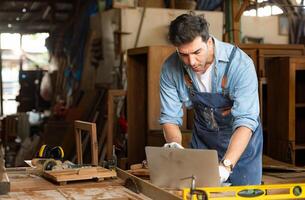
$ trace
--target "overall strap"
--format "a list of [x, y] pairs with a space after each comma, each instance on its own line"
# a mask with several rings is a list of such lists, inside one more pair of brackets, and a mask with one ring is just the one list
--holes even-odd
[[183, 66], [184, 80], [186, 85], [188, 89], [194, 89], [193, 82], [185, 67], [186, 66]]
[[226, 94], [227, 79], [228, 81], [227, 74], [228, 72], [231, 64], [236, 52], [237, 48], [237, 46], [234, 46], [231, 52], [229, 57], [229, 61], [226, 66], [225, 72], [222, 79], [221, 85], [222, 89], [222, 93], [225, 94]]

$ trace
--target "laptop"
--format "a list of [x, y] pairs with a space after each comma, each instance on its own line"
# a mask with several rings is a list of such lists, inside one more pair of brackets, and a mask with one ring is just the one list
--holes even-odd
[[155, 147], [147, 146], [145, 148], [148, 165], [150, 176], [151, 183], [162, 188], [179, 189], [190, 188], [192, 180], [190, 177], [195, 176], [195, 187], [216, 187], [220, 185], [217, 150], [185, 149], [179, 149], [159, 147]]

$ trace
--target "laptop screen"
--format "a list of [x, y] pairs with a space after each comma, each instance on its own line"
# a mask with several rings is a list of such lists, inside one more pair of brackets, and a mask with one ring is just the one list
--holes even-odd
[[180, 149], [157, 147], [152, 147], [148, 146], [145, 148], [151, 182], [155, 185], [164, 188], [178, 189], [189, 188], [191, 185], [191, 178], [189, 177], [195, 176], [196, 187], [213, 187], [220, 186], [219, 177], [218, 161], [217, 150], [186, 149]]

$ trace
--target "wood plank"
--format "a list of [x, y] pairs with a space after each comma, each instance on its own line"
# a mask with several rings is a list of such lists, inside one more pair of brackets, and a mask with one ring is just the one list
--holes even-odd
[[87, 131], [91, 131], [92, 130], [92, 126], [96, 126], [96, 124], [94, 123], [84, 121], [76, 120], [75, 120], [74, 124], [75, 128], [80, 129]]
[[140, 47], [136, 48], [128, 49], [127, 52], [128, 55], [132, 55], [147, 54], [148, 52], [148, 47]]
[[96, 124], [94, 127], [94, 124], [91, 128], [91, 152], [92, 160], [91, 164], [95, 166], [98, 166], [98, 148], [97, 137]]
[[111, 186], [107, 187], [103, 187], [83, 188], [61, 188], [57, 190], [59, 190], [67, 197], [69, 197], [66, 199], [99, 199], [120, 200], [148, 200], [151, 198], [146, 197], [142, 194], [137, 194], [133, 192], [122, 186]]
[[128, 129], [128, 163], [133, 164], [141, 162], [145, 158], [145, 154], [144, 150], [146, 143], [147, 117], [146, 115], [147, 111], [147, 67], [146, 69], [147, 61], [147, 55], [141, 55], [129, 55], [127, 59], [128, 88], [127, 97]]
[[[27, 199], [31, 200], [50, 199], [99, 199], [140, 199], [138, 200], [159, 199], [161, 200], [166, 199], [182, 199], [160, 188], [154, 186], [119, 169], [120, 172], [117, 179], [107, 179], [101, 182], [77, 182], [61, 186], [52, 183], [40, 177], [29, 172], [27, 168], [16, 168], [9, 171], [9, 176], [12, 181], [13, 185], [12, 191], [7, 195], [0, 195], [0, 199]], [[139, 187], [140, 193], [136, 194], [123, 186], [126, 179], [132, 178]]]
[[304, 53], [303, 54], [305, 53], [305, 49], [304, 45], [298, 44], [292, 44], [294, 45], [288, 44], [239, 44], [238, 46], [243, 49], [281, 49], [294, 50], [292, 49], [300, 50]]
[[287, 163], [276, 160], [271, 158], [271, 157], [264, 155], [263, 156], [263, 170], [264, 172], [268, 171], [272, 172], [273, 171], [277, 172], [278, 171], [295, 172], [305, 172], [305, 168], [303, 167], [295, 167], [294, 165]]
[[83, 167], [85, 168], [72, 169], [68, 169], [49, 171], [44, 171], [43, 176], [56, 182], [76, 181], [81, 180], [96, 179], [100, 179], [116, 177], [116, 172], [112, 170], [110, 170], [100, 167]]
[[96, 199], [119, 200], [149, 200], [151, 199], [141, 194], [137, 194], [129, 190], [122, 186], [110, 186], [106, 187], [89, 187], [91, 188], [85, 187], [80, 188], [74, 187], [62, 187], [53, 189], [43, 190], [26, 191], [12, 192], [7, 195], [1, 195], [1, 199], [12, 200], [20, 199], [37, 200], [46, 199], [51, 200], [82, 199]]
[[133, 180], [137, 185], [141, 193], [152, 199], [165, 200], [177, 200], [182, 199], [180, 197], [170, 193], [152, 184], [147, 181], [143, 181], [143, 180], [124, 171], [118, 168], [117, 167], [117, 172], [119, 177], [124, 180], [128, 179], [129, 178]]
[[272, 176], [284, 179], [294, 179], [298, 178], [299, 179], [303, 179], [304, 181], [305, 177], [305, 172], [296, 172], [292, 173], [287, 172], [283, 173], [263, 173], [266, 175]]
[[108, 127], [108, 119], [107, 119], [104, 124], [103, 128], [101, 132], [101, 135], [99, 139], [98, 149], [99, 155], [99, 165], [101, 166], [103, 161], [105, 160], [106, 156], [104, 156], [103, 151], [105, 151], [105, 149], [107, 149], [106, 145], [108, 144], [106, 140], [108, 139], [105, 139], [109, 137], [107, 137]]
[[82, 144], [81, 140], [82, 140], [81, 134], [83, 130], [84, 132], [84, 133], [88, 134], [91, 140], [91, 159], [92, 157], [91, 163], [92, 165], [97, 166], [98, 164], [98, 147], [96, 129], [96, 125], [95, 123], [87, 122], [76, 120], [74, 123], [75, 128], [76, 148], [77, 158], [78, 164], [83, 164], [82, 151]]
[[[24, 168], [13, 168], [8, 171], [8, 175], [10, 179], [11, 183], [11, 192], [22, 192], [26, 191], [45, 190], [50, 190], [58, 188], [68, 187], [79, 188], [104, 187], [113, 186], [119, 186], [123, 184], [124, 182], [120, 178], [112, 179], [106, 179], [103, 181], [98, 182], [94, 181], [83, 181], [71, 182], [71, 184], [68, 184], [63, 186], [59, 186], [59, 185], [49, 181], [37, 174], [40, 174], [36, 171], [38, 170], [34, 170], [28, 167]], [[1, 198], [3, 196], [0, 196], [0, 200]]]
[[77, 161], [79, 164], [83, 164], [82, 154], [82, 150], [81, 135], [81, 130], [80, 130], [76, 128], [75, 127], [75, 131], [76, 147]]
[[8, 177], [7, 174], [5, 167], [5, 159], [4, 155], [5, 155], [3, 146], [2, 145], [1, 143], [0, 148], [0, 194], [5, 194], [9, 192], [10, 190], [10, 182]]
[[2, 198], [6, 200], [13, 200], [20, 199], [35, 200], [44, 199], [51, 200], [56, 199], [60, 200], [64, 200], [68, 199], [55, 189], [49, 189], [45, 190], [29, 191], [25, 191], [11, 192], [8, 194], [1, 197]]
[[[147, 93], [148, 109], [147, 107], [148, 130], [162, 130], [162, 128], [160, 124], [159, 125], [160, 107], [160, 77], [162, 66], [165, 60], [174, 52], [175, 52], [175, 48], [171, 46], [166, 46], [162, 47], [156, 46], [152, 46], [150, 47], [149, 48], [148, 57], [148, 61], [147, 66], [143, 66], [143, 67], [147, 67], [147, 85], [148, 89]], [[181, 128], [186, 128], [186, 122], [185, 120], [183, 124], [184, 126]], [[184, 113], [185, 115], [186, 117], [186, 113]]]
[[298, 150], [300, 150], [305, 149], [305, 144], [297, 144], [296, 146], [295, 144], [295, 149]]
[[7, 194], [10, 190], [10, 182], [8, 176], [6, 172], [5, 171], [2, 175], [2, 180], [0, 182], [0, 195], [3, 194]]

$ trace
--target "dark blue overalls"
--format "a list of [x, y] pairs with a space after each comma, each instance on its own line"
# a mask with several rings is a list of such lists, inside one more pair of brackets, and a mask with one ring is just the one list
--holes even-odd
[[[226, 152], [233, 132], [232, 126], [233, 118], [231, 111], [234, 102], [229, 97], [226, 90], [227, 80], [227, 74], [231, 63], [234, 57], [237, 47], [234, 47], [229, 58], [222, 81], [222, 94], [218, 93], [213, 93], [199, 92], [195, 91], [191, 80], [185, 69], [184, 72], [185, 82], [189, 90], [189, 95], [195, 111], [193, 133], [191, 143], [191, 147], [197, 149], [217, 149], [219, 161], [221, 160]], [[252, 136], [245, 150], [240, 159], [236, 164], [227, 182], [229, 182], [233, 185], [254, 185], [261, 184], [262, 172], [262, 148], [263, 144], [262, 127], [259, 119], [259, 124]]]

